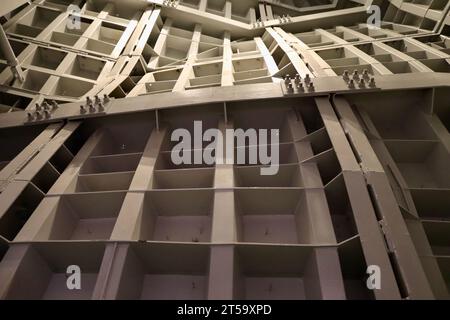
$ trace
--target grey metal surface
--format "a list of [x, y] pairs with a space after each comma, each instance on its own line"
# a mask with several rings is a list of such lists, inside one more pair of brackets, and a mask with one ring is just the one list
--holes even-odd
[[[291, 1], [225, 1], [222, 8], [213, 1], [83, 1], [74, 1], [81, 9], [81, 30], [67, 29], [68, 2], [55, 0], [31, 2], [9, 14], [5, 11], [2, 24], [21, 67], [25, 70], [25, 83], [15, 81], [9, 68], [1, 68], [0, 159], [0, 299], [449, 299], [450, 286], [450, 175], [450, 77], [449, 2], [436, 0], [417, 3], [406, 1], [327, 1], [301, 6]], [[196, 120], [223, 133], [228, 129], [279, 129], [281, 165], [276, 176], [260, 176], [261, 163], [176, 165], [171, 160], [171, 133], [180, 127], [192, 132]], [[66, 287], [66, 268], [74, 263], [82, 269], [83, 290], [71, 291]], [[381, 5], [384, 21], [378, 30], [367, 26], [367, 6]], [[381, 288], [369, 289], [367, 282], [369, 266], [380, 267]]]

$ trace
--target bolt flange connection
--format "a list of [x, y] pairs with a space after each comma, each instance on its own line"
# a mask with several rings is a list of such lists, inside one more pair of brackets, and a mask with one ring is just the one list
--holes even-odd
[[59, 107], [57, 102], [54, 100], [52, 100], [51, 103], [53, 110], [59, 109], [57, 108]]
[[305, 77], [304, 81], [306, 81], [304, 82], [308, 84], [311, 80], [310, 76], [311, 75], [307, 74], [306, 73]]
[[348, 87], [350, 88], [354, 88], [355, 87], [354, 82], [353, 78], [352, 80], [351, 78], [348, 83]]

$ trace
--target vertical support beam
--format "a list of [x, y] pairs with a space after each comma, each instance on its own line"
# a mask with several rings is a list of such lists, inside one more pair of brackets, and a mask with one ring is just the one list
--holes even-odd
[[336, 109], [342, 120], [342, 125], [344, 129], [361, 158], [361, 167], [367, 181], [367, 184], [371, 186], [377, 203], [376, 205], [381, 216], [382, 229], [386, 237], [390, 249], [398, 261], [398, 267], [400, 271], [402, 279], [408, 294], [411, 299], [432, 299], [434, 296], [413, 243], [402, 215], [385, 173], [369, 142], [352, 111], [349, 104], [342, 98], [334, 98]]
[[224, 10], [224, 14], [225, 18], [230, 19], [232, 19], [232, 2], [230, 1], [226, 1], [225, 3]]
[[95, 300], [116, 300], [125, 299], [131, 296], [139, 296], [144, 274], [142, 267], [131, 247], [130, 244], [112, 243], [107, 245], [99, 272], [97, 281], [93, 292], [92, 299]]
[[[231, 243], [237, 241], [237, 219], [235, 210], [234, 191], [232, 188], [234, 187], [234, 173], [233, 164], [226, 164], [226, 155], [224, 150], [224, 159], [223, 164], [216, 164], [214, 185], [215, 189], [213, 214], [212, 235], [212, 243]], [[225, 139], [225, 130], [233, 128], [233, 123], [231, 119], [229, 119], [226, 125], [223, 120], [220, 122], [219, 127]], [[227, 141], [224, 141], [224, 149]]]
[[305, 64], [308, 63], [308, 64], [314, 72], [316, 76], [335, 76], [334, 71], [326, 68], [330, 67], [312, 50], [304, 43], [299, 39], [292, 34], [285, 31], [278, 27], [273, 28], [287, 43], [291, 45], [294, 52], [301, 57]]
[[199, 6], [198, 10], [204, 12], [206, 11], [207, 5], [208, 0], [200, 0], [199, 5]]
[[155, 44], [154, 51], [156, 52], [157, 56], [152, 57], [149, 62], [147, 66], [150, 69], [154, 69], [158, 66], [159, 58], [159, 57], [162, 53], [165, 47], [170, 28], [171, 28], [173, 22], [172, 19], [167, 18], [165, 22], [161, 31]]
[[181, 73], [173, 89], [174, 92], [179, 91], [184, 91], [187, 83], [193, 72], [192, 66], [195, 62], [195, 59], [198, 52], [200, 42], [201, 32], [202, 28], [200, 24], [196, 24], [194, 30], [193, 35], [188, 53], [187, 60]]
[[375, 265], [379, 266], [382, 274], [381, 281], [381, 289], [373, 291], [377, 299], [399, 299], [401, 298], [396, 279], [386, 249], [386, 244], [378, 223], [365, 182], [364, 177], [356, 160], [338, 119], [328, 99], [329, 98], [316, 98], [316, 103], [320, 112], [334, 149], [342, 170], [346, 187], [360, 239], [365, 259], [367, 265]]
[[20, 66], [19, 62], [14, 53], [5, 32], [4, 33], [3, 26], [0, 25], [0, 46], [3, 53], [6, 58], [15, 78], [22, 82], [24, 81], [24, 75], [21, 67]]
[[21, 170], [23, 165], [27, 163], [39, 150], [44, 145], [59, 131], [63, 124], [53, 124], [50, 125], [30, 143], [13, 159], [0, 171], [0, 182], [4, 182], [0, 184], [0, 193], [5, 189], [9, 182], [13, 180], [17, 172]]
[[266, 8], [267, 20], [273, 20], [274, 18], [271, 5], [270, 4], [266, 4], [265, 7]]
[[270, 75], [272, 75], [276, 74], [279, 70], [277, 65], [273, 58], [268, 49], [260, 37], [259, 37], [254, 38], [254, 39], [259, 50], [263, 58], [268, 69]]
[[238, 270], [236, 270], [235, 266], [237, 262], [235, 258], [235, 249], [233, 245], [217, 245], [211, 247], [208, 289], [208, 300], [231, 300], [236, 298], [234, 293], [236, 284], [235, 277]]
[[267, 19], [267, 17], [265, 9], [265, 5], [263, 3], [259, 3], [259, 9], [261, 21], [266, 21]]
[[[304, 201], [306, 201], [306, 208], [308, 217], [304, 217], [308, 222], [310, 230], [310, 242], [318, 244], [336, 244], [336, 239], [331, 218], [330, 212], [317, 165], [308, 163], [302, 163], [302, 159], [306, 154], [313, 155], [312, 149], [309, 142], [296, 142], [295, 144], [300, 171], [305, 189], [304, 192]], [[304, 137], [307, 133], [302, 121], [298, 121], [294, 111], [290, 111], [288, 114], [287, 124], [294, 141], [298, 141]]]
[[139, 240], [139, 233], [143, 217], [143, 211], [145, 196], [145, 191], [152, 189], [153, 176], [156, 163], [163, 142], [167, 134], [168, 128], [163, 126], [158, 130], [154, 129], [152, 132], [144, 150], [144, 153], [136, 170], [129, 189], [130, 190], [125, 197], [122, 207], [119, 213], [118, 218], [111, 236], [112, 240]]
[[[234, 293], [234, 279], [236, 270], [234, 270], [235, 261], [234, 246], [214, 245], [220, 243], [232, 243], [237, 242], [237, 219], [235, 210], [234, 187], [234, 173], [233, 164], [227, 164], [226, 157], [226, 148], [227, 142], [224, 140], [223, 149], [223, 164], [216, 164], [214, 187], [215, 187], [212, 230], [212, 235], [211, 239], [214, 246], [211, 249], [209, 281], [208, 299], [223, 299], [228, 300], [233, 299]], [[226, 140], [226, 129], [233, 129], [233, 122], [229, 119], [227, 123], [222, 120], [219, 124], [219, 129]]]
[[[14, 279], [19, 273], [22, 274], [21, 281], [24, 286], [28, 286], [28, 292], [33, 295], [33, 290], [43, 286], [46, 280], [47, 280], [42, 271], [44, 271], [45, 267], [42, 263], [41, 270], [25, 270], [31, 268], [24, 263], [32, 255], [37, 255], [32, 249], [30, 244], [18, 244], [20, 245], [15, 245], [10, 248], [4, 257], [0, 266], [0, 300], [11, 299], [15, 299], [14, 292], [11, 292], [11, 286], [13, 285]], [[40, 275], [36, 278], [36, 272]], [[22, 300], [27, 298], [22, 296]], [[27, 275], [29, 279], [26, 279]], [[29, 299], [32, 299], [31, 295]]]
[[314, 76], [308, 68], [297, 52], [289, 46], [283, 38], [272, 28], [266, 28], [266, 30], [272, 37], [288, 57], [296, 71], [303, 79], [307, 74], [314, 78]]
[[250, 8], [248, 12], [248, 16], [250, 23], [251, 24], [255, 23], [257, 19], [256, 18], [256, 12], [255, 8]]
[[223, 64], [222, 69], [221, 86], [232, 86], [234, 81], [233, 76], [232, 53], [231, 44], [230, 40], [231, 36], [230, 32], [226, 31], [224, 34], [223, 51]]

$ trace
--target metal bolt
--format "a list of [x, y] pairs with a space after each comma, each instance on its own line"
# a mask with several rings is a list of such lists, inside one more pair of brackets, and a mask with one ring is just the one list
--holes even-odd
[[53, 108], [53, 109], [57, 109], [58, 107], [58, 105], [56, 101], [54, 99], [53, 101], [52, 99], [51, 104]]
[[86, 110], [85, 106], [81, 105], [80, 108], [80, 113], [85, 113], [86, 111]]
[[358, 80], [359, 78], [358, 70], [354, 70], [353, 74], [353, 78], [354, 80]]
[[359, 86], [362, 87], [366, 86], [365, 85], [364, 79], [362, 77], [359, 82]]
[[106, 94], [104, 94], [104, 103], [106, 103], [110, 101], [110, 99], [108, 95]]
[[94, 99], [95, 97], [95, 104], [99, 104], [101, 101], [99, 97], [97, 96], [99, 95], [95, 95]]
[[349, 75], [349, 74], [348, 70], [344, 70], [343, 77], [344, 79], [348, 79]]
[[51, 115], [49, 111], [47, 110], [45, 110], [44, 113], [44, 117], [46, 118], [50, 118]]
[[368, 78], [369, 77], [369, 73], [367, 69], [364, 69], [363, 72], [363, 77]]
[[99, 112], [104, 111], [104, 106], [102, 102], [100, 101], [98, 104], [98, 110], [101, 111]]
[[49, 106], [47, 102], [45, 101], [44, 101], [41, 106], [43, 106], [41, 107], [45, 110], [48, 110], [49, 108]]
[[42, 115], [41, 115], [40, 111], [36, 111], [35, 113], [37, 121], [38, 120], [42, 119]]
[[293, 87], [292, 82], [289, 82], [287, 85], [288, 92], [289, 91], [293, 91]]
[[295, 83], [298, 84], [301, 80], [300, 75], [297, 73], [295, 76]]
[[310, 82], [309, 85], [309, 90], [312, 91], [314, 90], [314, 86], [312, 82]]
[[354, 80], [352, 79], [351, 78], [348, 84], [349, 88], [354, 88]]
[[290, 82], [291, 79], [289, 74], [286, 75], [284, 80], [287, 85], [289, 81]]
[[89, 107], [89, 111], [92, 113], [96, 111], [95, 106], [94, 108], [93, 104], [90, 104]]
[[86, 97], [86, 105], [88, 105], [92, 104], [92, 101], [90, 97]]
[[303, 82], [302, 84], [301, 82], [297, 84], [297, 89], [300, 91], [304, 91], [304, 89]]
[[28, 112], [27, 115], [28, 121], [32, 121], [34, 118], [32, 113]]
[[375, 78], [373, 77], [370, 79], [369, 86], [374, 87], [376, 86], [375, 82]]
[[41, 110], [41, 106], [37, 103], [35, 105], [35, 110], [40, 111]]
[[307, 74], [305, 76], [305, 83], [309, 83], [311, 80], [310, 76], [311, 75]]

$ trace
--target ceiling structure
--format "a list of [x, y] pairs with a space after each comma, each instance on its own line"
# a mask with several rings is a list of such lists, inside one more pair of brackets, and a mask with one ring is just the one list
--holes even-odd
[[[450, 2], [446, 0], [165, 0], [41, 0], [29, 1], [13, 0], [1, 5], [0, 106], [0, 299], [449, 299], [450, 284]], [[265, 177], [258, 174], [263, 164], [228, 165], [220, 163], [176, 166], [171, 160], [171, 133], [178, 128], [193, 130], [193, 121], [202, 120], [205, 128], [279, 129], [280, 170], [277, 175]], [[76, 263], [83, 272], [84, 290], [68, 290], [65, 283], [67, 266]], [[367, 269], [375, 265], [381, 270], [381, 288], [367, 288]], [[37, 274], [39, 281], [30, 281], [30, 274]], [[374, 26], [378, 12], [381, 25]]]
[[[374, 1], [199, 1], [55, 1], [34, 1], [21, 6], [4, 18], [3, 27], [25, 77], [25, 81], [17, 81], [4, 56], [0, 62], [1, 70], [0, 77], [2, 100], [2, 111], [32, 110], [36, 103], [53, 100], [59, 103], [81, 100], [88, 96], [107, 94], [116, 98], [120, 98], [174, 91], [182, 91], [208, 87], [270, 82], [276, 82], [288, 74], [310, 75], [318, 78], [343, 74], [344, 69], [362, 71], [366, 68], [372, 75], [386, 75], [403, 73], [448, 72], [449, 41], [445, 35], [449, 29], [447, 1], [376, 1], [382, 10], [383, 22], [380, 29], [373, 29], [368, 24], [368, 8]], [[69, 4], [79, 6], [79, 28], [71, 28]]]

